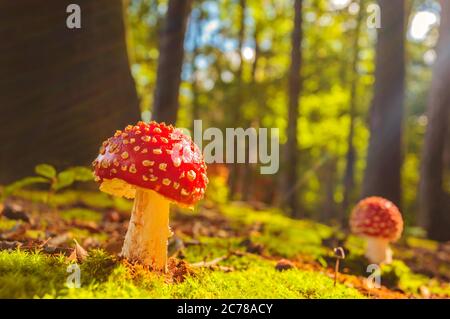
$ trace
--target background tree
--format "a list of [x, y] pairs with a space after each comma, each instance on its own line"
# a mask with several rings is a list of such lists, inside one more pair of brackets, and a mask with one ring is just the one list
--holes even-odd
[[291, 64], [289, 73], [288, 106], [287, 141], [285, 146], [286, 162], [286, 166], [290, 168], [285, 170], [285, 178], [284, 185], [286, 197], [286, 202], [292, 216], [299, 216], [298, 201], [296, 190], [294, 187], [297, 183], [298, 139], [297, 141], [299, 110], [299, 101], [301, 89], [301, 83], [302, 45], [303, 34], [302, 33], [302, 0], [295, 0], [294, 5], [294, 10], [295, 14], [294, 21], [294, 25], [291, 37]]
[[[242, 200], [247, 201], [251, 198], [253, 190], [255, 186], [253, 182], [255, 177], [256, 169], [256, 165], [249, 162], [250, 154], [251, 150], [248, 143], [246, 145], [246, 157], [247, 161], [245, 162], [242, 177], [241, 179], [242, 189], [246, 188], [242, 195]], [[258, 62], [260, 54], [259, 42], [260, 24], [261, 22], [256, 18], [255, 24], [253, 32], [254, 52], [254, 56], [251, 68], [249, 90], [258, 86], [256, 78], [256, 74], [258, 67]], [[250, 120], [246, 119], [245, 123], [245, 127], [252, 127], [256, 128], [256, 129], [260, 127], [260, 117], [258, 116]], [[253, 94], [257, 95], [258, 91]]]
[[355, 177], [356, 149], [354, 144], [357, 104], [358, 101], [357, 96], [357, 92], [359, 80], [358, 68], [358, 64], [361, 52], [359, 44], [361, 33], [361, 29], [363, 22], [364, 12], [363, 7], [364, 9], [366, 2], [363, 0], [357, 2], [360, 8], [356, 18], [356, 25], [353, 36], [351, 49], [353, 50], [351, 61], [349, 85], [350, 94], [349, 101], [349, 128], [347, 144], [347, 151], [345, 157], [345, 169], [343, 183], [343, 195], [341, 216], [338, 217], [344, 225], [345, 223], [345, 215], [348, 209], [355, 184]]
[[402, 156], [402, 138], [405, 79], [405, 50], [404, 46], [405, 26], [404, 20], [405, 18], [404, 1], [378, 0], [381, 11], [381, 27], [377, 31], [375, 83], [373, 100], [370, 113], [370, 137], [366, 169], [363, 188], [363, 196], [377, 195], [390, 199], [399, 206], [401, 202], [401, 178]]
[[194, 121], [200, 119], [200, 104], [199, 71], [197, 65], [201, 47], [202, 27], [204, 16], [205, 14], [201, 7], [202, 2], [198, 1], [194, 3], [195, 7], [192, 11], [190, 23], [192, 38], [192, 49], [190, 62], [191, 80], [192, 105], [191, 133], [194, 129], [193, 125]]
[[421, 203], [421, 213], [427, 229], [430, 238], [443, 241], [450, 240], [450, 195], [444, 190], [444, 172], [449, 170], [449, 167], [444, 167], [444, 152], [449, 130], [448, 130], [450, 111], [450, 92], [448, 86], [450, 80], [450, 2], [445, 0], [441, 0], [441, 13], [439, 33], [439, 39], [437, 47], [437, 59], [434, 66], [433, 75], [429, 96], [427, 114], [428, 122], [422, 156], [420, 195]]
[[130, 72], [126, 48], [122, 4], [120, 0], [78, 1], [81, 11], [81, 29], [69, 29], [66, 25], [66, 20], [69, 15], [65, 10], [71, 1], [50, 0], [43, 3], [30, 0], [18, 2], [0, 1], [0, 27], [3, 39], [0, 43], [0, 119], [2, 130], [0, 141], [2, 148], [0, 155], [0, 182], [7, 182], [31, 173], [37, 163], [46, 162], [60, 167], [88, 164], [95, 158], [100, 143], [117, 129], [139, 119], [138, 99]]
[[[246, 16], [247, 0], [238, 0], [239, 14], [239, 27], [237, 37], [238, 44], [237, 49], [239, 60], [239, 65], [236, 72], [236, 87], [234, 101], [233, 105], [229, 105], [230, 111], [230, 127], [239, 127], [242, 122], [243, 100], [243, 75], [244, 65], [243, 52], [246, 28]], [[235, 143], [234, 154], [234, 163], [230, 164], [229, 185], [229, 194], [230, 198], [234, 197], [237, 191], [239, 176], [241, 171], [241, 166], [236, 163], [237, 159], [237, 143]]]
[[159, 53], [159, 60], [158, 64], [156, 85], [154, 93], [153, 110], [153, 119], [156, 121], [175, 124], [179, 105], [179, 90], [181, 79], [181, 72], [183, 63], [184, 51], [184, 41], [187, 22], [191, 8], [191, 0], [179, 1], [181, 0], [169, 0], [165, 21], [161, 34]]

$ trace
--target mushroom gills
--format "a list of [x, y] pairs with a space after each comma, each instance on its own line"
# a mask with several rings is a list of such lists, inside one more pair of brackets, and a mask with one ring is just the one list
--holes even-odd
[[367, 246], [365, 255], [370, 262], [377, 264], [382, 264], [380, 263], [389, 264], [392, 262], [392, 251], [389, 246], [389, 241], [388, 239], [372, 237], [366, 237], [367, 242]]
[[169, 211], [170, 201], [165, 198], [154, 191], [137, 187], [130, 221], [122, 249], [121, 256], [131, 261], [138, 262], [145, 265], [150, 266], [155, 270], [166, 271], [167, 263], [167, 250], [168, 238], [170, 234], [169, 225]]

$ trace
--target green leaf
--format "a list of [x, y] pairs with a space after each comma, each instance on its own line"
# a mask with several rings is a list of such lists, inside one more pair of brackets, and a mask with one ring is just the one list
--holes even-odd
[[76, 167], [72, 167], [66, 170], [65, 171], [74, 173], [74, 177], [75, 181], [85, 182], [94, 180], [93, 179], [93, 175], [91, 169], [90, 169], [86, 167], [78, 166]]
[[43, 183], [48, 184], [50, 181], [48, 179], [41, 177], [37, 176], [35, 177], [26, 177], [15, 182], [5, 187], [2, 196], [4, 198], [6, 198], [11, 195], [16, 191], [30, 185], [37, 184], [41, 184]]
[[39, 175], [52, 179], [56, 176], [56, 169], [52, 166], [48, 164], [40, 164], [35, 167], [35, 172]]
[[70, 171], [64, 171], [60, 173], [59, 173], [57, 177], [56, 183], [53, 185], [53, 189], [56, 191], [69, 186], [72, 185], [75, 180], [75, 176], [74, 172]]

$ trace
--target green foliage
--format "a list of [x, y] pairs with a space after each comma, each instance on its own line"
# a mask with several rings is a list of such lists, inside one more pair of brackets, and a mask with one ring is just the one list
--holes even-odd
[[0, 197], [0, 202], [4, 201], [7, 198], [13, 194], [17, 191], [23, 188], [31, 185], [40, 184], [46, 184], [49, 182], [46, 178], [37, 176], [38, 177], [26, 177], [13, 183], [6, 186], [3, 190]]
[[4, 201], [5, 199], [24, 188], [28, 186], [39, 184], [49, 184], [49, 192], [46, 197], [46, 201], [48, 201], [50, 193], [54, 193], [68, 187], [72, 186], [74, 182], [88, 182], [93, 180], [92, 172], [89, 168], [83, 167], [72, 167], [58, 173], [54, 167], [48, 164], [39, 164], [35, 166], [35, 172], [38, 176], [26, 177], [4, 187], [4, 188], [0, 196], [0, 202]]
[[55, 192], [67, 187], [71, 186], [75, 181], [85, 182], [93, 180], [93, 178], [91, 170], [85, 167], [73, 167], [57, 173], [56, 169], [52, 166], [48, 164], [40, 164], [35, 167], [35, 172], [40, 175], [49, 179], [50, 187], [51, 191]]
[[40, 175], [49, 179], [52, 179], [56, 177], [56, 169], [52, 166], [48, 164], [40, 164], [36, 166], [35, 169], [36, 174]]
[[61, 189], [69, 186], [72, 185], [75, 180], [75, 176], [73, 172], [69, 171], [67, 171], [59, 173], [56, 179], [56, 182], [52, 185], [52, 189], [55, 191], [57, 191]]
[[102, 209], [113, 208], [117, 210], [130, 213], [133, 202], [124, 198], [112, 197], [102, 192], [78, 191], [67, 189], [64, 190], [52, 195], [50, 199], [48, 199], [48, 191], [28, 190], [21, 189], [14, 193], [15, 195], [33, 202], [40, 203], [49, 203], [53, 206], [73, 206], [81, 203], [94, 209]]
[[72, 173], [74, 177], [74, 181], [84, 182], [88, 182], [93, 180], [93, 177], [91, 169], [86, 167], [80, 166], [75, 166], [77, 167], [72, 167], [65, 170], [65, 172], [70, 172]]

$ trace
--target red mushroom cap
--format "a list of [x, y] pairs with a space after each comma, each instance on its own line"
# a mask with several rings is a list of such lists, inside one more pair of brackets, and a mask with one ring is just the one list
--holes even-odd
[[350, 226], [353, 233], [373, 237], [387, 239], [391, 241], [396, 241], [401, 235], [403, 228], [403, 222], [401, 214], [398, 208], [390, 201], [381, 197], [369, 197], [360, 201], [353, 210], [350, 217]]
[[115, 135], [104, 142], [100, 148], [99, 155], [93, 163], [95, 179], [101, 183], [100, 190], [118, 196], [124, 196], [128, 198], [135, 198], [135, 186], [153, 190], [170, 200], [190, 207], [203, 197], [208, 181], [206, 174], [206, 166], [201, 151], [193, 142], [191, 138], [172, 126], [153, 122], [149, 123], [139, 122], [134, 126], [128, 125], [124, 131], [116, 131]]

